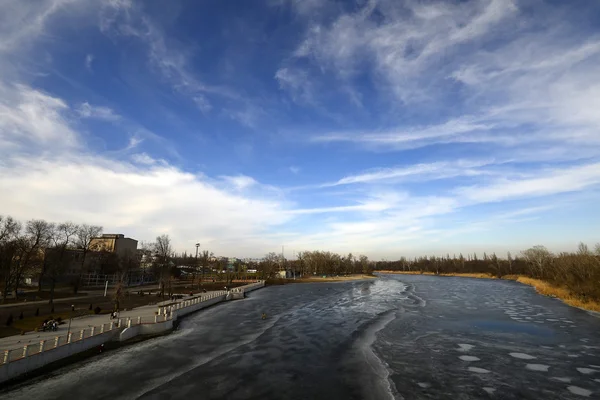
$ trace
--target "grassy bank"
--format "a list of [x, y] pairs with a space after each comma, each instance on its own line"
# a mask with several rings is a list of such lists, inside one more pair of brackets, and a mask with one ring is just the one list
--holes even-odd
[[[498, 278], [490, 274], [484, 273], [441, 273], [436, 276], [443, 276], [466, 277], [477, 278], [492, 279], [496, 279]], [[393, 274], [416, 275], [428, 275], [435, 276], [436, 274], [432, 272], [412, 271], [388, 271], [383, 270], [379, 271], [374, 271], [378, 273]]]
[[[546, 296], [558, 298], [568, 305], [591, 311], [600, 312], [600, 303], [595, 301], [585, 301], [573, 294], [567, 289], [542, 280], [536, 279], [521, 275], [506, 275], [501, 278], [496, 277], [491, 274], [481, 273], [450, 273], [446, 274], [440, 274], [437, 276], [447, 276], [475, 278], [512, 280], [534, 287], [538, 293]], [[390, 274], [421, 275], [437, 275], [431, 272], [411, 271], [383, 271], [375, 271], [379, 273]]]

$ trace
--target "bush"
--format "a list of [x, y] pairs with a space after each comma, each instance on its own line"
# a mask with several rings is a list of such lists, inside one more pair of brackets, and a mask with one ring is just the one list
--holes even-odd
[[13, 316], [11, 312], [8, 317], [6, 321], [6, 326], [8, 326], [12, 325], [13, 321]]
[[62, 321], [62, 317], [58, 316], [60, 317], [57, 317], [56, 322], [60, 324]]
[[39, 308], [37, 308], [35, 314], [35, 316], [39, 316]]
[[22, 310], [19, 316], [19, 320], [22, 320], [24, 317], [23, 312]]
[[98, 306], [94, 309], [94, 313], [97, 314], [99, 314], [100, 313], [102, 309]]

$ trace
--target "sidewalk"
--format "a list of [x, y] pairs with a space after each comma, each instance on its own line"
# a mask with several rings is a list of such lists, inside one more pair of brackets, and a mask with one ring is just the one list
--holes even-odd
[[[0, 308], [6, 308], [23, 306], [34, 305], [42, 305], [49, 304], [49, 300], [45, 299], [46, 300], [32, 301], [15, 303], [5, 304], [0, 304]], [[72, 297], [56, 299], [54, 299], [54, 303], [63, 302], [67, 302], [75, 300], [87, 299], [91, 299], [102, 296], [103, 292], [98, 295], [92, 295]], [[89, 292], [84, 292], [87, 293]]]
[[[40, 341], [53, 339], [58, 336], [66, 335], [68, 332], [69, 321], [65, 319], [65, 323], [59, 326], [57, 331], [41, 332], [29, 332], [24, 335], [18, 335], [2, 338], [0, 338], [0, 351], [19, 348], [25, 345], [32, 344], [39, 344]], [[99, 315], [91, 315], [74, 319], [71, 320], [71, 331], [73, 335], [78, 335], [81, 330], [88, 330], [93, 327], [97, 327], [103, 324], [109, 324], [117, 321], [110, 318], [110, 314], [103, 314]], [[182, 299], [171, 301], [169, 300], [158, 304], [142, 306], [128, 311], [119, 312], [119, 318], [124, 319], [142, 317], [142, 321], [147, 321], [153, 318], [158, 310], [159, 305], [179, 303], [192, 298], [187, 296]], [[205, 293], [201, 292], [194, 293], [194, 296], [206, 296], [219, 291], [209, 291]], [[60, 299], [64, 301], [69, 299]]]

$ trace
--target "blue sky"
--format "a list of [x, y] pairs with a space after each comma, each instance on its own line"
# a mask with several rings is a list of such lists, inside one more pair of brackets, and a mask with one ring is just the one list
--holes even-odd
[[178, 251], [193, 251], [196, 242], [222, 256], [259, 256], [286, 246], [287, 252], [317, 249], [368, 254], [372, 259], [478, 251], [505, 253], [542, 243], [554, 250], [573, 249], [579, 241], [598, 243], [600, 155], [600, 4], [588, 1], [496, 0], [442, 1], [391, 0], [137, 1], [46, 0], [35, 2], [10, 0], [0, 3], [0, 213], [22, 219], [40, 218], [99, 224], [108, 232], [120, 232], [144, 241], [163, 233], [170, 234]]

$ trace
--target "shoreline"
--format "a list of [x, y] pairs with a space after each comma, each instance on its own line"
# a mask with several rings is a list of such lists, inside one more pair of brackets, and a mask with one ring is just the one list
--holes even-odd
[[557, 298], [567, 305], [591, 312], [600, 317], [600, 302], [592, 301], [585, 302], [579, 298], [574, 296], [565, 288], [557, 286], [545, 281], [528, 277], [523, 275], [506, 275], [500, 278], [487, 273], [450, 273], [436, 274], [432, 272], [410, 271], [390, 271], [380, 270], [373, 273], [383, 274], [406, 275], [423, 275], [447, 277], [457, 277], [481, 279], [504, 280], [511, 280], [534, 288], [537, 293], [548, 297]]
[[[0, 385], [5, 386], [12, 386], [49, 371], [98, 354], [100, 346], [106, 346], [106, 350], [143, 341], [156, 336], [166, 335], [177, 328], [181, 319], [200, 310], [214, 306], [219, 303], [230, 300], [241, 299], [247, 293], [265, 286], [265, 281], [257, 282], [232, 289], [226, 293], [218, 292], [166, 305], [158, 305], [158, 310], [152, 315], [142, 315], [150, 309], [128, 311], [133, 313], [137, 311], [141, 315], [120, 318], [116, 326], [111, 322], [107, 331], [104, 322], [99, 328], [95, 326], [81, 330], [79, 339], [71, 340], [71, 331], [66, 338], [66, 343], [59, 345], [61, 336], [56, 336], [53, 348], [50, 343], [46, 349], [45, 343], [53, 339], [43, 339], [37, 344], [26, 344], [21, 347], [5, 350], [4, 363], [0, 364]], [[30, 345], [35, 352], [29, 353]], [[18, 355], [11, 359], [11, 353]], [[85, 333], [89, 328], [89, 334], [84, 337]], [[87, 318], [98, 318], [93, 315]]]
[[365, 280], [375, 279], [378, 277], [373, 275], [360, 274], [360, 275], [341, 276], [329, 277], [315, 276], [305, 277], [294, 279], [290, 279], [288, 278], [284, 279], [278, 278], [271, 280], [267, 281], [266, 285], [281, 285], [297, 283], [324, 283], [341, 282], [345, 282]]

